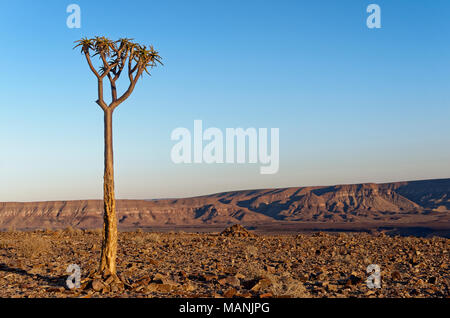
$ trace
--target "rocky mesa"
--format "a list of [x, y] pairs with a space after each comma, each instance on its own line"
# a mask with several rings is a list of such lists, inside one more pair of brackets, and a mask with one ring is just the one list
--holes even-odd
[[[407, 223], [444, 223], [450, 221], [450, 179], [429, 180], [375, 184], [374, 183], [345, 185], [235, 191], [182, 199], [144, 200], [117, 200], [119, 226], [123, 228], [174, 226], [206, 226], [238, 223], [245, 224], [288, 222], [345, 223], [384, 222]], [[0, 229], [14, 228], [18, 229], [59, 228], [69, 226], [81, 228], [99, 228], [102, 223], [102, 200], [80, 200], [74, 201], [24, 202], [0, 202]]]

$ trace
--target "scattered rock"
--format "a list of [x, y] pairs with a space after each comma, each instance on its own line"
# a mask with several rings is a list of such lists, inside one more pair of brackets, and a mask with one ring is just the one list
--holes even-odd
[[141, 278], [136, 281], [135, 281], [133, 285], [135, 286], [140, 285], [145, 285], [149, 284], [151, 280], [152, 280], [150, 276], [147, 275], [142, 277]]
[[157, 273], [157, 274], [153, 276], [152, 282], [159, 284], [168, 284], [172, 283], [172, 280], [168, 277], [167, 276], [160, 273]]
[[256, 278], [258, 279], [254, 279], [247, 281], [244, 282], [243, 285], [244, 288], [255, 292], [265, 289], [272, 285], [272, 281], [270, 279], [266, 278]]
[[242, 226], [238, 224], [236, 224], [226, 229], [220, 233], [221, 236], [232, 237], [253, 237], [257, 236], [255, 234], [250, 232], [247, 230]]
[[234, 287], [239, 287], [240, 285], [240, 280], [235, 276], [228, 276], [219, 280], [218, 279], [219, 284], [224, 285], [230, 285]]
[[197, 290], [197, 287], [191, 282], [190, 281], [186, 282], [186, 283], [182, 285], [182, 289], [188, 292], [191, 292]]
[[[52, 236], [52, 249], [26, 258], [17, 253], [23, 240], [41, 236], [43, 232], [14, 233], [0, 232], [0, 244], [8, 248], [0, 248], [0, 297], [119, 297], [226, 297], [292, 297], [447, 297], [450, 286], [450, 281], [446, 275], [450, 263], [448, 250], [449, 239], [437, 237], [431, 238], [376, 236], [365, 233], [329, 233], [322, 235], [300, 234], [298, 241], [292, 235], [259, 235], [247, 240], [241, 238], [240, 234], [229, 236], [213, 234], [177, 233], [159, 233], [158, 240], [150, 239], [150, 233], [139, 233], [139, 240], [146, 244], [136, 244], [135, 232], [119, 232], [118, 276], [97, 274], [98, 261], [90, 249], [93, 243], [98, 244], [99, 236], [87, 232], [73, 236], [67, 234]], [[75, 256], [82, 270], [81, 288], [69, 290], [62, 287], [65, 283], [67, 265], [74, 262]], [[378, 264], [383, 274], [381, 289], [368, 289], [364, 283], [369, 274], [365, 271], [368, 264]], [[249, 246], [258, 251], [248, 259], [244, 258]], [[47, 277], [52, 280], [52, 284], [45, 282], [42, 277]]]
[[359, 277], [353, 274], [351, 275], [350, 276], [346, 281], [345, 284], [346, 288], [347, 286], [356, 285], [362, 282], [363, 281], [362, 278]]
[[210, 273], [206, 273], [201, 275], [200, 274], [199, 279], [202, 281], [209, 282], [215, 280], [219, 279], [218, 278], [218, 276], [214, 274]]
[[146, 290], [149, 292], [155, 292], [168, 293], [176, 289], [177, 287], [176, 285], [168, 284], [163, 284], [151, 283], [147, 286]]
[[92, 284], [91, 286], [93, 290], [97, 292], [101, 291], [104, 287], [104, 286], [103, 282], [99, 279], [94, 279], [91, 284]]
[[392, 280], [396, 281], [400, 281], [402, 277], [401, 276], [400, 272], [399, 271], [396, 271], [392, 272], [391, 276]]
[[226, 298], [230, 298], [234, 297], [237, 293], [237, 290], [235, 288], [231, 288], [229, 289], [225, 292], [224, 292], [223, 296]]
[[326, 287], [327, 290], [331, 292], [335, 292], [338, 291], [338, 286], [333, 284], [327, 284]]

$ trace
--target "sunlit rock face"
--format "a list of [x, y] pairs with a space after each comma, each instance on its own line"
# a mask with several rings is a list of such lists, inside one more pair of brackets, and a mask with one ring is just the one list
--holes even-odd
[[[328, 222], [425, 222], [448, 220], [450, 213], [450, 179], [431, 180], [377, 184], [361, 184], [332, 186], [236, 191], [185, 199], [143, 200], [117, 200], [118, 225], [123, 228], [178, 225], [206, 225], [238, 223], [267, 223], [279, 221]], [[0, 230], [12, 227], [17, 229], [58, 228], [69, 226], [84, 228], [99, 228], [102, 224], [102, 200], [79, 200], [77, 201], [22, 202], [10, 202], [0, 203]]]

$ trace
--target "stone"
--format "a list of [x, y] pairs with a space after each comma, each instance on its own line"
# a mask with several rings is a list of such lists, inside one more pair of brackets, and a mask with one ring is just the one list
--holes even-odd
[[201, 275], [200, 274], [199, 279], [202, 281], [209, 282], [215, 280], [219, 279], [218, 278], [218, 276], [214, 274], [208, 273], [206, 273]]
[[145, 285], [149, 284], [152, 279], [151, 280], [150, 276], [146, 275], [147, 276], [144, 276], [140, 278], [136, 281], [135, 281], [133, 285]]
[[223, 296], [226, 298], [230, 298], [234, 297], [237, 293], [236, 289], [235, 288], [231, 288], [229, 289], [225, 292], [224, 292]]
[[253, 237], [257, 236], [255, 234], [250, 232], [247, 230], [242, 226], [238, 224], [236, 224], [232, 226], [227, 228], [219, 234], [221, 235], [219, 236], [236, 237]]
[[110, 285], [114, 280], [114, 276], [112, 275], [111, 275], [103, 282], [107, 285]]
[[391, 276], [392, 280], [397, 281], [401, 280], [402, 276], [401, 278], [401, 275], [399, 271], [396, 271], [392, 272]]
[[234, 276], [228, 276], [219, 280], [218, 281], [220, 285], [230, 285], [234, 287], [239, 287], [240, 285], [240, 280]]
[[237, 273], [233, 276], [239, 279], [245, 279], [245, 275], [244, 275], [240, 273]]
[[102, 290], [104, 286], [103, 282], [99, 279], [94, 279], [91, 284], [93, 290], [97, 292], [101, 291]]
[[151, 283], [146, 287], [147, 291], [154, 292], [168, 293], [176, 289], [176, 285], [164, 284]]
[[333, 284], [327, 284], [326, 287], [327, 290], [331, 292], [335, 292], [338, 291], [338, 286]]
[[157, 266], [159, 265], [159, 262], [153, 259], [149, 259], [148, 262], [148, 263], [152, 265]]
[[351, 275], [350, 276], [347, 280], [346, 279], [345, 286], [347, 286], [356, 285], [362, 282], [362, 279], [359, 277], [353, 274]]
[[262, 279], [257, 279], [249, 281], [246, 282], [244, 286], [246, 286], [246, 289], [248, 289], [256, 292], [267, 288], [271, 286], [272, 284], [271, 280], [267, 278], [260, 278]]
[[186, 282], [186, 283], [182, 285], [182, 289], [188, 292], [191, 292], [197, 290], [197, 287], [191, 282], [190, 281]]
[[153, 277], [152, 282], [159, 284], [173, 284], [173, 281], [167, 276], [160, 273], [158, 273]]
[[117, 292], [123, 289], [123, 286], [119, 285], [121, 284], [114, 283], [110, 285], [111, 292]]

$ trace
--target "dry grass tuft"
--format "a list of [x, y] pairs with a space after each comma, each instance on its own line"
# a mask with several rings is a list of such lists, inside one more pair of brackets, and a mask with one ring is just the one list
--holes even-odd
[[145, 243], [145, 238], [143, 236], [137, 235], [138, 236], [134, 236], [131, 238], [133, 242], [139, 245], [141, 245]]
[[103, 229], [101, 228], [95, 228], [97, 229], [88, 230], [88, 232], [89, 234], [93, 234], [98, 236], [102, 236], [103, 233]]
[[157, 233], [148, 233], [146, 236], [147, 241], [154, 243], [159, 243], [161, 242], [161, 238], [159, 234]]
[[11, 244], [10, 247], [14, 247], [18, 255], [28, 258], [41, 255], [46, 253], [51, 250], [51, 244], [49, 240], [39, 236], [35, 235], [28, 235], [20, 241], [15, 241], [14, 244]]
[[79, 235], [84, 234], [84, 231], [80, 229], [74, 228], [70, 225], [66, 227], [63, 232], [64, 232], [65, 235], [69, 235], [70, 236], [75, 235]]
[[8, 249], [11, 245], [11, 241], [7, 239], [3, 239], [1, 240], [0, 241], [0, 249]]
[[258, 248], [252, 245], [246, 245], [244, 249], [244, 254], [247, 259], [249, 258], [253, 258], [257, 256], [258, 254]]
[[303, 283], [293, 278], [290, 273], [284, 272], [279, 276], [275, 276], [270, 274], [266, 274], [266, 277], [272, 281], [272, 285], [270, 289], [271, 293], [275, 296], [281, 297], [282, 296], [286, 296], [296, 298], [301, 298], [310, 297]]
[[264, 291], [272, 293], [276, 297], [286, 297], [301, 298], [310, 297], [309, 293], [307, 292], [306, 288], [302, 282], [293, 278], [291, 274], [288, 272], [279, 273], [275, 274], [270, 273], [264, 270], [254, 262], [249, 262], [246, 269], [241, 271], [248, 279], [256, 280], [263, 279], [268, 279], [271, 283], [269, 287]]

